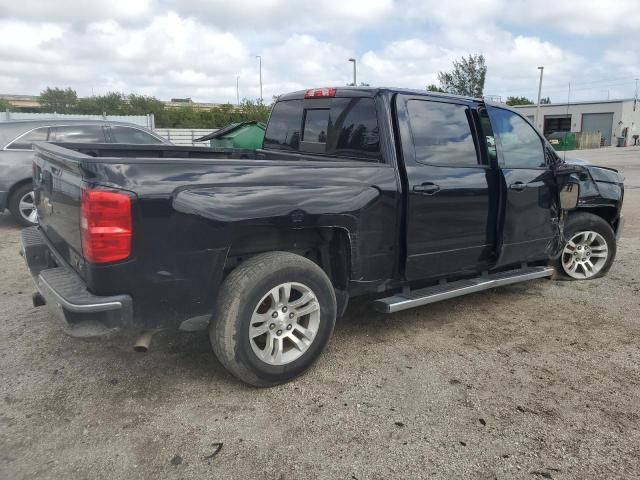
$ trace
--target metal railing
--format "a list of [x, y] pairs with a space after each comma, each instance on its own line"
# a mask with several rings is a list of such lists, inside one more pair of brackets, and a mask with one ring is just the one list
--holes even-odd
[[214, 128], [210, 129], [189, 129], [167, 128], [158, 128], [154, 130], [154, 132], [177, 145], [209, 147], [209, 142], [195, 142], [195, 139], [211, 133], [218, 130]]

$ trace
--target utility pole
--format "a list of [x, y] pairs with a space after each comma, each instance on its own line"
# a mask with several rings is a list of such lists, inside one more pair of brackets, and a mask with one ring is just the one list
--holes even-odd
[[259, 59], [259, 75], [260, 95], [260, 103], [262, 106], [263, 100], [263, 96], [262, 77], [262, 58], [260, 54], [255, 57]]
[[239, 76], [237, 76], [236, 79], [236, 85], [237, 101], [237, 105], [240, 105], [239, 88]]
[[539, 126], [540, 117], [540, 109], [541, 95], [543, 76], [544, 66], [537, 67], [540, 71], [539, 87], [538, 92], [538, 96], [536, 114], [536, 127], [541, 131], [544, 129]]
[[634, 105], [633, 110], [635, 113], [637, 105], [638, 101], [638, 78], [636, 78], [635, 81], [635, 88], [634, 101]]
[[357, 76], [356, 63], [356, 59], [354, 58], [349, 58], [349, 62], [352, 62], [353, 64], [353, 85], [354, 87], [357, 86]]

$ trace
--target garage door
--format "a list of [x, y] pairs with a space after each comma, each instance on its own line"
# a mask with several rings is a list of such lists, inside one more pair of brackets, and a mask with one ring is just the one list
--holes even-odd
[[582, 132], [600, 132], [604, 138], [604, 146], [611, 146], [611, 138], [613, 126], [613, 113], [595, 113], [591, 114], [582, 114]]

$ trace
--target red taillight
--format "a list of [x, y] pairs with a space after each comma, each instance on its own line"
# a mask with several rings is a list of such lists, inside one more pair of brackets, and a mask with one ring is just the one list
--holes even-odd
[[81, 199], [81, 229], [83, 253], [86, 260], [92, 263], [102, 263], [119, 261], [128, 258], [131, 253], [131, 239], [132, 235], [131, 218], [131, 199], [128, 194], [110, 191], [83, 189]]
[[310, 89], [305, 92], [304, 98], [306, 99], [313, 98], [317, 98], [334, 97], [336, 93], [336, 88], [319, 88], [315, 89]]

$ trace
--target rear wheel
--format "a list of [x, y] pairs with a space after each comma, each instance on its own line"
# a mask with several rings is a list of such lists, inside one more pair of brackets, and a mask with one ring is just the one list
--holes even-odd
[[235, 269], [227, 278], [223, 284], [210, 327], [210, 338], [214, 352], [223, 365], [239, 379], [256, 386], [271, 386], [286, 382], [306, 371], [318, 357], [326, 345], [332, 333], [336, 316], [336, 303], [335, 294], [330, 280], [321, 268], [306, 258], [286, 252], [270, 252], [249, 259]]
[[570, 215], [565, 223], [564, 230], [565, 241], [562, 252], [556, 266], [568, 277], [575, 280], [584, 280], [597, 278], [606, 274], [611, 266], [616, 254], [616, 242], [615, 235], [610, 225], [601, 217], [585, 212], [579, 212]]
[[35, 202], [35, 197], [32, 185], [29, 183], [22, 185], [15, 190], [9, 200], [9, 209], [13, 216], [18, 222], [21, 225], [25, 227], [37, 225], [37, 212]]

